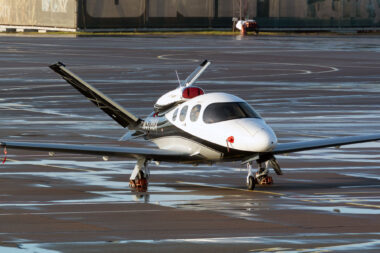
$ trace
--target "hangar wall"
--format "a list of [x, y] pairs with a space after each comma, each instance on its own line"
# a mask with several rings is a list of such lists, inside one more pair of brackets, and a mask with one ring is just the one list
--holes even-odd
[[78, 25], [80, 29], [115, 28], [210, 28], [232, 27], [232, 17], [245, 17], [257, 19], [261, 27], [274, 28], [315, 28], [362, 27], [380, 27], [380, 0], [116, 0], [79, 0]]
[[261, 28], [297, 28], [301, 29], [316, 28], [342, 28], [347, 27], [352, 28], [373, 27], [380, 28], [380, 0], [0, 0], [0, 25], [29, 26], [57, 27], [84, 30], [128, 29], [151, 28], [228, 28], [232, 26], [232, 17], [241, 17], [253, 18], [258, 21]]
[[77, 0], [0, 0], [0, 25], [30, 26], [58, 27], [67, 28], [76, 28], [77, 24]]

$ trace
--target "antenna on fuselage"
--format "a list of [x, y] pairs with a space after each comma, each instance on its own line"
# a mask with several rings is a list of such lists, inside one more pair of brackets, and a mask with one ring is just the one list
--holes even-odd
[[171, 91], [166, 93], [159, 98], [154, 106], [156, 113], [166, 111], [171, 108], [187, 100], [187, 99], [191, 99], [197, 96], [205, 94], [201, 88], [197, 87], [191, 87], [211, 63], [205, 59], [184, 81], [181, 81], [177, 70], [175, 70], [176, 75], [179, 83], [179, 87]]
[[179, 75], [177, 70], [175, 70], [175, 71], [179, 85], [180, 88], [182, 85], [181, 81], [180, 80]]

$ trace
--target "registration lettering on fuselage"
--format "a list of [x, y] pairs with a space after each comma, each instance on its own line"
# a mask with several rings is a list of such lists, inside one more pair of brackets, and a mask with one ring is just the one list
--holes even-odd
[[146, 118], [143, 124], [142, 128], [146, 130], [157, 130], [158, 126], [159, 118], [157, 117], [149, 117], [147, 118]]

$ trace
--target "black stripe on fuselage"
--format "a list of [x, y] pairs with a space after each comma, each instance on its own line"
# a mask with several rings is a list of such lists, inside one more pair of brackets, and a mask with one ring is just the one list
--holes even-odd
[[[188, 139], [215, 150], [223, 154], [223, 160], [232, 161], [238, 161], [243, 159], [249, 156], [255, 155], [255, 152], [251, 152], [238, 150], [231, 148], [229, 150], [225, 147], [200, 138], [185, 131], [177, 127], [167, 120], [165, 116], [157, 116], [155, 117], [150, 117], [146, 119], [146, 126], [144, 130], [148, 134], [146, 134], [144, 139], [151, 140], [164, 137], [179, 136]], [[155, 122], [151, 123], [148, 122]]]

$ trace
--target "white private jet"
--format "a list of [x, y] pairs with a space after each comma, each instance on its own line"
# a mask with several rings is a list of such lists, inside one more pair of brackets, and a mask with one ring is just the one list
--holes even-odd
[[[65, 65], [59, 62], [49, 67], [58, 74], [81, 93], [123, 127], [127, 127], [129, 131], [120, 139], [125, 141], [140, 137], [155, 143], [159, 148], [141, 148], [114, 146], [100, 146], [45, 143], [19, 142], [1, 142], [1, 146], [8, 148], [59, 152], [80, 153], [107, 157], [111, 156], [136, 159], [137, 162], [130, 178], [130, 187], [140, 191], [145, 191], [148, 185], [149, 171], [146, 166], [150, 162], [171, 162], [193, 164], [210, 164], [228, 161], [240, 161], [248, 166], [247, 186], [249, 190], [253, 190], [256, 184], [269, 184], [273, 182], [268, 170], [269, 164], [279, 176], [283, 173], [274, 155], [330, 147], [338, 147], [343, 145], [380, 140], [380, 134], [325, 139], [288, 143], [279, 143], [274, 132], [251, 106], [241, 98], [225, 93], [213, 93], [205, 94], [201, 88], [194, 86], [195, 82], [211, 63], [205, 60], [198, 68], [183, 81], [179, 81], [179, 87], [161, 96], [154, 106], [154, 110], [145, 120], [137, 117], [114, 101], [67, 69]], [[256, 174], [252, 172], [252, 162], [257, 162], [259, 168]]]

